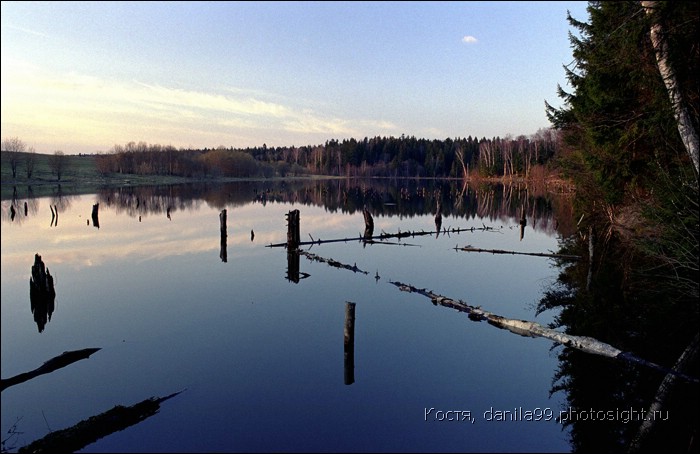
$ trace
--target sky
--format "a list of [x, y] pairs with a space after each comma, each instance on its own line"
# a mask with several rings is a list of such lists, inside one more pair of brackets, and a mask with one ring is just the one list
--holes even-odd
[[403, 135], [429, 139], [531, 135], [548, 126], [544, 101], [559, 107], [558, 85], [568, 89], [564, 66], [574, 67], [566, 11], [578, 20], [587, 21], [586, 2], [140, 2], [49, 2], [1, 1], [1, 138], [17, 137], [40, 154], [60, 150], [67, 154], [106, 152], [132, 141], [191, 148], [319, 145], [328, 140]]

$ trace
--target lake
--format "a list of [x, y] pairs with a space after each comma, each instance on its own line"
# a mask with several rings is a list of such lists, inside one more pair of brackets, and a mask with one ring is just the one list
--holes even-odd
[[[571, 450], [568, 430], [556, 418], [567, 410], [564, 392], [551, 393], [560, 349], [547, 339], [522, 337], [438, 305], [423, 295], [401, 291], [394, 283], [409, 284], [507, 317], [549, 324], [557, 314], [554, 310], [537, 314], [536, 305], [560, 273], [553, 258], [462, 251], [463, 246], [531, 253], [555, 253], [561, 240], [572, 233], [569, 200], [513, 185], [463, 186], [461, 182], [326, 180], [322, 181], [248, 182], [109, 189], [96, 194], [37, 198], [19, 191], [12, 220], [9, 200], [2, 200], [2, 379], [33, 370], [65, 351], [100, 348], [89, 357], [2, 390], [3, 448], [12, 451], [57, 430], [67, 428], [119, 405], [130, 406], [151, 398], [183, 391], [162, 403], [155, 414], [86, 446], [84, 452], [343, 451], [519, 451], [554, 452]], [[55, 300], [51, 314], [32, 312], [29, 283], [37, 253], [55, 281]], [[285, 247], [273, 246], [287, 241], [287, 214], [299, 209], [300, 248], [313, 255], [288, 254]], [[374, 242], [359, 241], [366, 227], [362, 207], [367, 207], [374, 220]], [[226, 236], [220, 231], [220, 213], [227, 210]], [[435, 214], [439, 202], [442, 226], [437, 232]], [[411, 236], [377, 236], [411, 231]], [[351, 328], [349, 346], [345, 336], [346, 324]], [[98, 204], [97, 219], [92, 219], [93, 205]]]

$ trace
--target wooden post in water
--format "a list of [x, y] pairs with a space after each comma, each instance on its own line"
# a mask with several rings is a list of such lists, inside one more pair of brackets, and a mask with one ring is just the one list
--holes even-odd
[[355, 315], [355, 309], [356, 303], [350, 302], [346, 302], [345, 314], [344, 337], [344, 381], [345, 385], [349, 385], [355, 382], [354, 373], [354, 337]]
[[55, 307], [55, 296], [54, 281], [39, 254], [35, 254], [34, 264], [31, 268], [30, 287], [30, 307], [37, 325], [39, 332], [43, 332], [46, 324], [50, 320]]
[[219, 214], [220, 222], [220, 232], [221, 236], [220, 243], [220, 257], [223, 263], [227, 263], [227, 210], [223, 209]]
[[520, 226], [520, 241], [522, 241], [524, 237], [524, 233], [526, 225], [527, 225], [527, 221], [524, 207], [521, 207], [521, 218], [519, 222]]
[[298, 209], [287, 212], [287, 224], [288, 228], [287, 237], [287, 245], [288, 251], [293, 251], [298, 249], [300, 241], [300, 213]]

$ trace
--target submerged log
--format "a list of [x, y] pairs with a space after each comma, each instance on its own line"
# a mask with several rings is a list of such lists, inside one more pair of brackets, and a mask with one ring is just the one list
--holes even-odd
[[[643, 451], [647, 440], [659, 419], [655, 417], [666, 406], [666, 402], [679, 384], [677, 375], [673, 373], [668, 373], [664, 378], [659, 387], [654, 397], [645, 417], [629, 447], [628, 452], [633, 453]], [[684, 373], [691, 368], [691, 364], [697, 360], [698, 351], [700, 347], [700, 335], [696, 335], [680, 356], [672, 369], [677, 373]]]
[[9, 387], [22, 383], [41, 375], [50, 373], [56, 370], [67, 366], [80, 360], [89, 358], [94, 353], [100, 350], [100, 348], [87, 348], [82, 350], [72, 351], [67, 351], [45, 362], [43, 365], [32, 371], [19, 374], [10, 378], [1, 380], [1, 389], [4, 390]]
[[[338, 238], [329, 240], [315, 239], [311, 236], [311, 241], [298, 242], [298, 246], [311, 245], [339, 242], [349, 242], [354, 241], [365, 242], [375, 240], [381, 240], [375, 244], [394, 244], [381, 241], [392, 238], [402, 238], [433, 235], [439, 232], [434, 231], [411, 231], [401, 232], [400, 230], [396, 233], [389, 233], [383, 232], [379, 235], [375, 235], [369, 238], [362, 235], [355, 237]], [[480, 231], [495, 231], [493, 227], [477, 228], [472, 227], [470, 228], [451, 228], [442, 230], [443, 233], [456, 233]], [[288, 243], [271, 243], [265, 247], [288, 247]]]
[[104, 437], [136, 424], [158, 413], [161, 403], [180, 394], [185, 390], [162, 397], [151, 397], [129, 407], [118, 405], [105, 412], [82, 421], [71, 427], [62, 430], [54, 431], [43, 437], [18, 450], [19, 453], [64, 452], [76, 452]]
[[401, 290], [411, 293], [417, 293], [430, 298], [433, 304], [454, 309], [467, 314], [472, 321], [480, 321], [485, 320], [490, 324], [499, 328], [505, 329], [519, 335], [529, 337], [542, 337], [547, 338], [559, 344], [589, 353], [623, 360], [655, 369], [662, 372], [669, 373], [693, 383], [700, 383], [698, 379], [645, 360], [629, 352], [625, 352], [599, 340], [585, 336], [578, 336], [560, 332], [533, 322], [503, 317], [484, 310], [479, 307], [472, 306], [460, 300], [454, 300], [427, 290], [424, 288], [420, 289], [410, 285], [397, 282], [390, 282]]
[[309, 259], [313, 261], [318, 261], [322, 263], [327, 263], [328, 265], [333, 267], [347, 269], [356, 273], [368, 274], [368, 272], [360, 269], [356, 264], [352, 266], [339, 262], [333, 259], [328, 259], [306, 251], [299, 251], [298, 255], [303, 255]]
[[455, 250], [458, 250], [468, 252], [483, 252], [495, 254], [500, 254], [523, 255], [545, 257], [558, 258], [568, 260], [580, 260], [583, 258], [581, 256], [573, 255], [557, 254], [547, 253], [537, 253], [521, 252], [504, 250], [492, 249], [485, 249], [475, 248], [470, 246], [466, 246], [461, 248], [456, 247]]
[[[382, 240], [393, 238], [401, 238], [439, 234], [441, 230], [435, 232], [429, 231], [411, 231], [401, 232], [399, 228], [398, 233], [387, 233], [383, 231], [379, 236], [373, 236], [374, 223], [370, 213], [366, 209], [362, 211], [365, 218], [365, 231], [364, 235], [356, 237], [333, 239], [327, 240], [315, 239], [309, 234], [311, 241], [303, 242], [300, 241], [299, 227], [299, 210], [294, 210], [285, 215], [288, 221], [287, 242], [283, 243], [270, 244], [265, 247], [286, 247], [291, 250], [297, 249], [299, 246], [338, 242], [358, 241], [363, 242], [372, 242], [377, 239]], [[495, 231], [494, 227], [489, 227], [484, 225], [483, 228], [454, 228], [442, 230], [446, 233], [455, 233], [480, 231]]]

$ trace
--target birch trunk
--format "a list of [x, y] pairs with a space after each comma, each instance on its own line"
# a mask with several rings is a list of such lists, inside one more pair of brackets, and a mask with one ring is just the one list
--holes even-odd
[[[688, 109], [682, 98], [675, 73], [668, 59], [668, 43], [665, 37], [663, 27], [658, 21], [654, 19], [651, 26], [650, 34], [652, 44], [656, 54], [657, 65], [662, 78], [667, 89], [677, 123], [680, 135], [687, 152], [694, 164], [696, 179], [700, 173], [699, 166], [699, 140], [697, 132], [692, 124]], [[657, 6], [657, 1], [642, 1], [641, 4], [644, 9], [647, 16], [653, 18], [654, 11]]]

